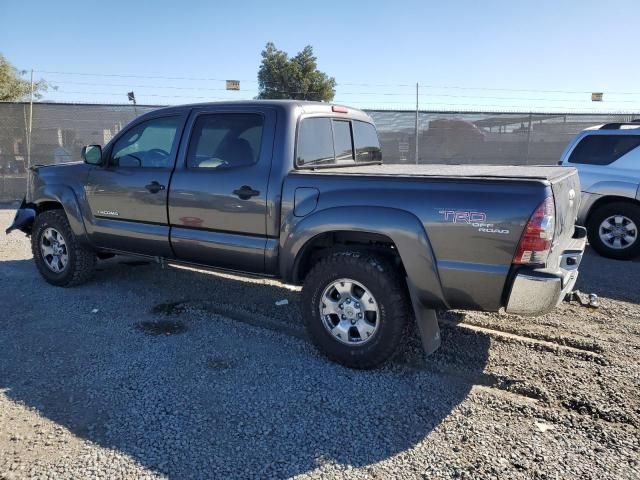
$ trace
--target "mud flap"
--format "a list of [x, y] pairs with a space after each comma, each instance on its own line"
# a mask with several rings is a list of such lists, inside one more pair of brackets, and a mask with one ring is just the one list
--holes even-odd
[[409, 286], [409, 290], [416, 321], [424, 350], [427, 355], [434, 353], [440, 346], [441, 342], [440, 330], [435, 309], [430, 309], [426, 307], [419, 301], [418, 296], [410, 282], [408, 282]]
[[8, 234], [14, 230], [18, 229], [22, 231], [28, 235], [31, 233], [31, 227], [36, 216], [36, 213], [34, 209], [26, 207], [26, 201], [24, 198], [21, 204], [15, 215], [13, 223], [5, 230], [5, 234]]

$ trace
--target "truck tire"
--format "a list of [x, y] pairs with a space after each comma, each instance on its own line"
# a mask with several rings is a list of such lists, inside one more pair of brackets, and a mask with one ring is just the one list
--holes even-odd
[[68, 287], [75, 286], [85, 282], [92, 276], [97, 257], [94, 252], [80, 245], [71, 229], [66, 216], [63, 210], [49, 210], [38, 215], [34, 222], [31, 239], [31, 245], [35, 263], [40, 273], [47, 282], [55, 286]]
[[333, 253], [316, 263], [307, 276], [303, 288], [303, 316], [306, 329], [315, 346], [330, 359], [350, 368], [363, 369], [373, 368], [390, 359], [397, 349], [404, 333], [410, 313], [410, 306], [404, 278], [384, 259], [366, 252], [349, 251]]
[[591, 246], [602, 256], [615, 259], [628, 260], [640, 255], [640, 206], [627, 202], [613, 202], [600, 207], [590, 214], [587, 223], [588, 240]]

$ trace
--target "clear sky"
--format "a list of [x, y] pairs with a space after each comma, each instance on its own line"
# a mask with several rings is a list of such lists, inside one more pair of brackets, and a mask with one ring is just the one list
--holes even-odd
[[[363, 108], [415, 108], [415, 83], [420, 82], [420, 104], [423, 109], [505, 110], [640, 111], [639, 0], [593, 1], [589, 0], [469, 1], [460, 0], [362, 1], [206, 1], [34, 0], [27, 2], [0, 0], [0, 50], [18, 69], [34, 69], [36, 78], [45, 78], [59, 88], [46, 94], [45, 99], [57, 101], [127, 103], [126, 91], [134, 90], [140, 104], [173, 104], [211, 100], [252, 98], [257, 92], [257, 72], [262, 48], [268, 40], [293, 55], [308, 44], [313, 45], [320, 69], [337, 79], [338, 85], [335, 101]], [[224, 92], [224, 79], [241, 79], [241, 92]], [[592, 103], [589, 92], [604, 92], [604, 103]]]

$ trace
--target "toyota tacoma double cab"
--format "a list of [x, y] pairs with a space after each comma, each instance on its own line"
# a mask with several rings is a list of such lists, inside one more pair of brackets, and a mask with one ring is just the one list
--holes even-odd
[[409, 321], [415, 318], [425, 351], [431, 353], [441, 344], [436, 309], [467, 309], [533, 315], [552, 311], [574, 286], [585, 245], [586, 229], [573, 226], [580, 202], [580, 187], [576, 169], [558, 166], [384, 165], [374, 122], [365, 112], [342, 106], [302, 101], [251, 101], [188, 105], [160, 109], [137, 118], [103, 147], [94, 144], [83, 149], [83, 162], [32, 167], [26, 196], [8, 232], [16, 228], [30, 235], [35, 264], [47, 283], [62, 287], [75, 286], [89, 279], [97, 259], [116, 254], [133, 254], [168, 262], [276, 278], [288, 284], [302, 285], [302, 320], [314, 344], [330, 358], [352, 368], [372, 368], [389, 359], [398, 347]]

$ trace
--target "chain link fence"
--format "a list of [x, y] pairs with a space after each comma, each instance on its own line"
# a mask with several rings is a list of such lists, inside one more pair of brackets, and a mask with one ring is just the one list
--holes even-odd
[[[378, 128], [385, 163], [506, 164], [555, 164], [569, 140], [578, 132], [589, 126], [610, 122], [632, 120], [630, 115], [604, 114], [572, 114], [441, 112], [420, 111], [418, 117], [418, 160], [416, 161], [415, 111], [398, 111], [368, 110]], [[30, 123], [30, 105], [26, 103], [0, 103], [0, 202], [21, 199], [26, 187], [26, 170], [29, 165], [48, 164], [79, 160], [82, 146], [89, 144], [105, 144], [134, 118], [160, 106], [152, 106], [33, 103], [33, 116]]]

